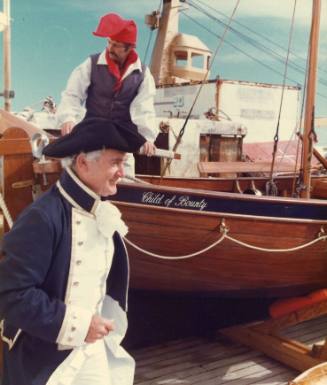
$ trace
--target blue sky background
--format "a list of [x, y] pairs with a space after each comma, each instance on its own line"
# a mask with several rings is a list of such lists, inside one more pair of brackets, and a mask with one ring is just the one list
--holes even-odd
[[[39, 103], [45, 96], [52, 95], [58, 103], [61, 92], [72, 69], [90, 54], [102, 50], [106, 40], [92, 36], [100, 16], [109, 12], [116, 12], [127, 18], [134, 18], [139, 28], [138, 53], [148, 63], [151, 55], [144, 56], [151, 32], [144, 23], [144, 15], [158, 8], [160, 0], [11, 0], [12, 30], [12, 88], [16, 94], [11, 107], [17, 112], [26, 106], [40, 107]], [[282, 83], [283, 79], [284, 65], [272, 56], [265, 54], [263, 49], [253, 47], [239, 34], [244, 34], [247, 39], [251, 38], [273, 51], [274, 55], [285, 61], [286, 52], [274, 44], [287, 48], [294, 0], [241, 0], [232, 26], [237, 32], [229, 32], [226, 37], [226, 42], [235, 46], [224, 44], [218, 53], [211, 72], [211, 77], [219, 76], [224, 79], [245, 80], [272, 83]], [[293, 35], [292, 50], [297, 56], [291, 56], [292, 64], [296, 66], [297, 70], [289, 68], [287, 84], [303, 84], [304, 75], [301, 71], [305, 66], [305, 62], [311, 18], [311, 0], [297, 0], [296, 20]], [[223, 35], [223, 27], [191, 6], [180, 17], [180, 31], [197, 35], [214, 52], [219, 42], [217, 35]], [[327, 116], [327, 0], [322, 0], [319, 71], [319, 79], [316, 116]], [[226, 22], [236, 3], [236, 0], [191, 0], [193, 4], [200, 6], [214, 17]], [[155, 39], [155, 32], [152, 32], [152, 44]], [[2, 89], [3, 81], [1, 72], [0, 79]]]

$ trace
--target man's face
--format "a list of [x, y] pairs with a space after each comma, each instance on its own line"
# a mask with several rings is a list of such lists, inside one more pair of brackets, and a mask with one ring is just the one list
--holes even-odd
[[117, 191], [117, 183], [124, 175], [124, 167], [123, 165], [126, 158], [126, 153], [117, 150], [107, 149], [102, 151], [100, 157], [94, 160], [88, 160], [84, 154], [80, 154], [79, 157], [83, 157], [78, 163], [76, 171], [81, 180], [98, 195], [105, 197], [110, 195], [114, 195]]
[[114, 61], [119, 65], [123, 65], [126, 59], [133, 47], [130, 45], [112, 40], [108, 39], [108, 44], [107, 48], [110, 58]]

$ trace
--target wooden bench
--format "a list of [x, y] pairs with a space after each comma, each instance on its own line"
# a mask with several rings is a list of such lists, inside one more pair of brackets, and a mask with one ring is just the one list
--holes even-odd
[[[199, 172], [205, 174], [228, 173], [269, 173], [271, 170], [271, 162], [249, 162], [235, 161], [227, 162], [223, 161], [221, 162], [199, 162], [198, 165]], [[287, 173], [294, 172], [295, 168], [293, 164], [287, 163], [276, 163], [274, 169], [274, 173]], [[299, 167], [295, 170], [298, 171]]]
[[231, 339], [258, 350], [275, 359], [293, 368], [302, 372], [310, 368], [320, 364], [327, 360], [327, 346], [326, 339], [323, 345], [315, 345], [311, 347], [298, 341], [284, 337], [280, 333], [281, 330], [286, 328], [320, 316], [327, 314], [327, 299], [314, 303], [305, 305], [299, 309], [278, 317], [268, 319], [268, 320], [247, 325], [235, 326], [219, 330], [219, 332]]

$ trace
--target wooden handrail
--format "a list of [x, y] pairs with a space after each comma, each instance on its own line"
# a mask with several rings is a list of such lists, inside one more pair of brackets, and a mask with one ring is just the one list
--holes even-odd
[[[270, 172], [271, 166], [271, 162], [239, 162], [198, 162], [198, 168], [201, 173], [208, 173], [206, 174], [215, 173], [249, 173]], [[290, 163], [284, 163], [277, 163], [275, 168], [275, 172], [294, 172], [294, 165]]]

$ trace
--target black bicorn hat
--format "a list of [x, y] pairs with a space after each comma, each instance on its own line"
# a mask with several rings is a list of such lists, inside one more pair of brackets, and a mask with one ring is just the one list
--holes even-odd
[[68, 134], [57, 139], [46, 146], [44, 148], [42, 152], [45, 156], [55, 158], [63, 158], [79, 154], [79, 153], [83, 152], [87, 153], [105, 148], [109, 149], [113, 149], [124, 152], [136, 152], [144, 144], [145, 140], [143, 136], [137, 133], [137, 129], [130, 130], [129, 127], [121, 126], [105, 118], [97, 118], [86, 118], [74, 126], [73, 130]]

